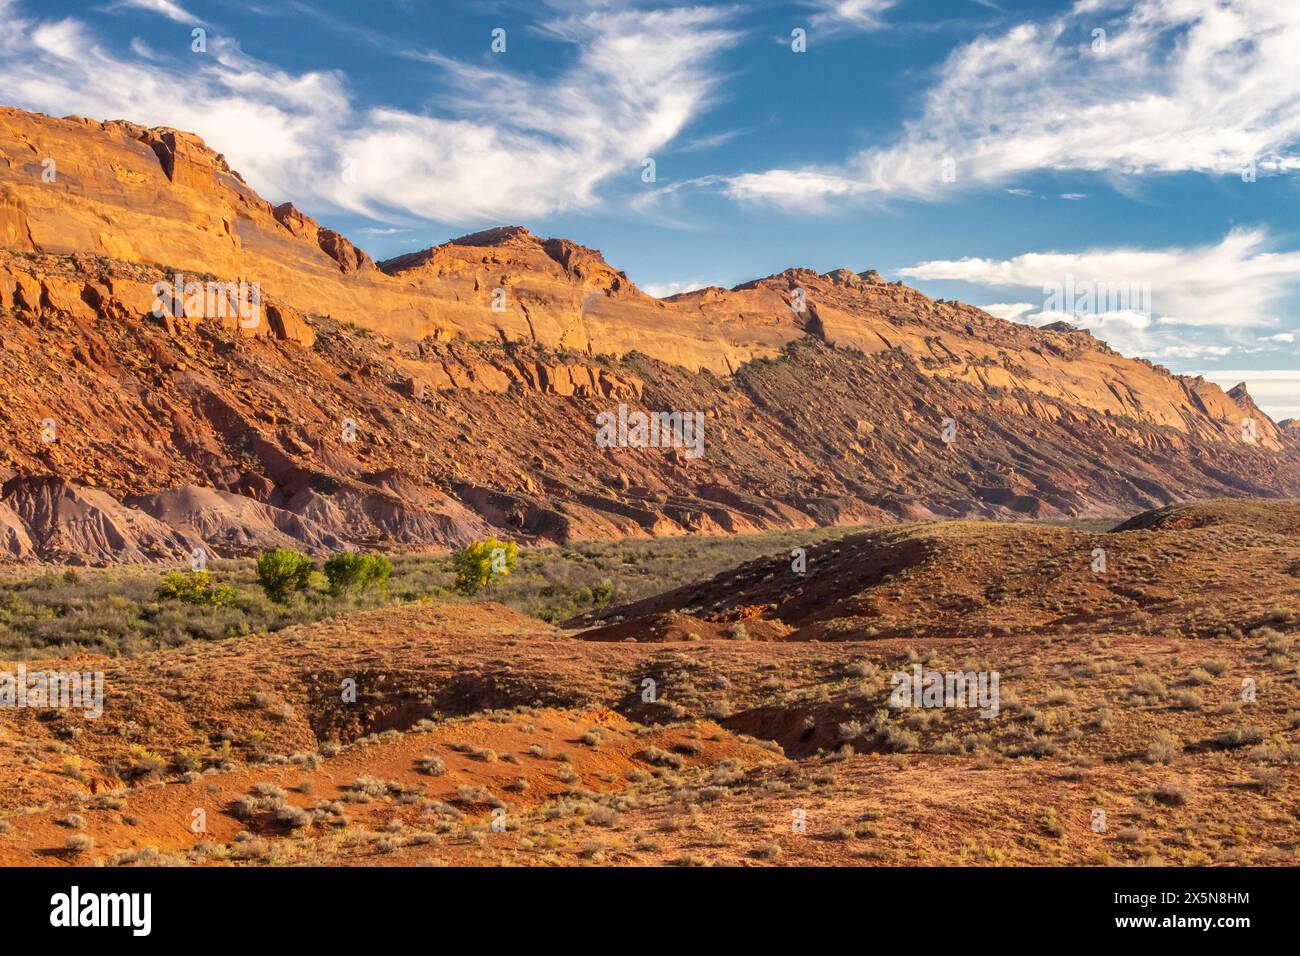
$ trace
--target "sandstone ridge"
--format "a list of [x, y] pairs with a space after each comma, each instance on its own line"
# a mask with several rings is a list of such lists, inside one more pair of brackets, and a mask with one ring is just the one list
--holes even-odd
[[[655, 300], [592, 249], [515, 226], [490, 229], [381, 263], [296, 208], [261, 199], [220, 155], [186, 132], [0, 109], [0, 473], [0, 548], [9, 558], [91, 562], [181, 560], [198, 542], [221, 554], [242, 554], [288, 540], [310, 550], [447, 546], [491, 532], [538, 542], [956, 517], [1012, 518], [1118, 515], [1196, 497], [1300, 495], [1300, 435], [1268, 420], [1243, 388], [1232, 391], [1121, 355], [1082, 331], [1012, 325], [962, 303], [937, 301], [870, 271], [792, 269], [727, 290], [710, 288]], [[697, 410], [704, 416], [707, 454], [694, 461], [675, 448], [598, 448], [593, 417], [620, 404], [651, 410]], [[262, 307], [258, 322], [212, 313], [209, 302], [157, 301], [177, 272], [202, 282], [258, 283]], [[957, 442], [939, 439], [945, 418], [958, 423]]]

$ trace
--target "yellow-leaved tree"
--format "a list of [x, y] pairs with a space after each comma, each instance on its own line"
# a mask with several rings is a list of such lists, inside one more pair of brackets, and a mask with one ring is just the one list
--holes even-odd
[[512, 542], [501, 542], [493, 537], [480, 542], [472, 542], [453, 554], [453, 564], [456, 575], [455, 588], [461, 593], [468, 596], [477, 593], [480, 589], [489, 588], [494, 581], [509, 574], [516, 569], [518, 561], [518, 546]]

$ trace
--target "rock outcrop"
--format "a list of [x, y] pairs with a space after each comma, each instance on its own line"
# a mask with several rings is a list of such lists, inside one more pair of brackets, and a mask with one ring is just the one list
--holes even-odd
[[200, 538], [187, 536], [173, 527], [132, 508], [123, 505], [104, 492], [46, 476], [34, 478], [12, 478], [3, 487], [3, 501], [11, 515], [16, 515], [31, 536], [30, 547], [43, 557], [68, 564], [163, 561], [190, 554], [203, 543]]
[[[710, 288], [654, 300], [589, 247], [504, 226], [379, 263], [289, 204], [267, 203], [197, 137], [179, 131], [0, 110], [0, 468], [11, 477], [0, 513], [0, 557], [93, 561], [173, 559], [200, 543], [220, 554], [245, 554], [288, 539], [313, 552], [345, 547], [432, 547], [497, 533], [528, 541], [721, 532], [918, 518], [1116, 515], [1194, 497], [1300, 495], [1300, 435], [1269, 420], [1246, 394], [1120, 355], [1083, 331], [1013, 325], [961, 303], [936, 301], [872, 272], [790, 270], [727, 290]], [[596, 415], [618, 410], [690, 413], [703, 421], [701, 455], [680, 447], [606, 447], [596, 440]], [[256, 309], [241, 290], [257, 289]]]

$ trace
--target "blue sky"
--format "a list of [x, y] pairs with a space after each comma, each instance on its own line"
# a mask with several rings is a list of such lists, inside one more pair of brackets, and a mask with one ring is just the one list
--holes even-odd
[[[514, 223], [593, 246], [653, 295], [711, 283], [728, 286], [789, 267], [876, 269], [939, 297], [964, 299], [1009, 319], [1040, 324], [1062, 317], [1089, 328], [1120, 350], [1230, 385], [1242, 378], [1274, 418], [1300, 415], [1300, 4], [1268, 0], [863, 0], [681, 5], [626, 0], [447, 3], [210, 3], [203, 0], [106, 0], [102, 3], [0, 0], [0, 102], [48, 112], [171, 125], [199, 132], [269, 200], [292, 200], [381, 259], [492, 225]], [[1053, 301], [1048, 289], [1093, 283], [1112, 289], [1110, 301]], [[205, 30], [204, 50], [193, 51], [193, 29]], [[504, 51], [491, 49], [497, 29], [504, 30]], [[805, 50], [795, 51], [794, 30], [804, 30]]]

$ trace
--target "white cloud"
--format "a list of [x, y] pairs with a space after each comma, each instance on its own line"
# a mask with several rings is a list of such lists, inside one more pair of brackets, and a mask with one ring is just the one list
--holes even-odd
[[1014, 321], [1039, 327], [1062, 321], [1078, 329], [1083, 329], [1125, 354], [1141, 354], [1154, 359], [1173, 358], [1176, 354], [1170, 349], [1182, 349], [1190, 358], [1192, 350], [1199, 350], [1199, 346], [1181, 344], [1173, 346], [1163, 345], [1149, 333], [1150, 319], [1145, 314], [1130, 310], [1121, 310], [1101, 312], [1069, 312], [1050, 310], [1042, 310], [1017, 316]]
[[1039, 327], [1061, 322], [1086, 331], [1126, 355], [1141, 355], [1155, 361], [1181, 360], [1185, 362], [1220, 359], [1232, 355], [1244, 355], [1262, 350], [1239, 344], [1218, 344], [1215, 338], [1201, 330], [1191, 330], [1169, 326], [1153, 326], [1149, 315], [1131, 310], [1096, 312], [1068, 312], [1045, 309], [1030, 303], [995, 304], [978, 306], [990, 314], [1009, 321]]
[[998, 318], [1010, 321], [1021, 321], [1029, 314], [1041, 307], [1032, 303], [1016, 302], [1018, 303], [993, 303], [977, 306], [982, 310]]
[[66, 19], [60, 21], [44, 24], [35, 29], [31, 35], [31, 45], [39, 55], [45, 55], [54, 60], [66, 63], [76, 58], [86, 41], [82, 27], [76, 20]]
[[1238, 351], [1231, 346], [1191, 345], [1169, 345], [1158, 349], [1157, 356], [1163, 358], [1196, 359], [1225, 357]]
[[287, 72], [245, 56], [234, 41], [209, 35], [207, 55], [184, 53], [175, 61], [142, 63], [108, 53], [78, 20], [38, 22], [0, 0], [0, 99], [25, 108], [172, 126], [197, 132], [221, 152], [266, 198], [334, 207], [385, 219], [395, 210], [457, 225], [519, 220], [596, 202], [596, 188], [620, 173], [637, 183], [642, 159], [667, 146], [708, 104], [717, 82], [710, 60], [737, 38], [725, 25], [730, 10], [700, 7], [651, 11], [610, 8], [549, 20], [537, 28], [549, 39], [567, 44], [576, 52], [572, 63], [557, 77], [537, 78], [430, 56], [453, 92], [439, 100], [443, 115], [421, 115], [385, 107], [363, 109], [353, 101], [344, 75], [333, 71]]
[[729, 129], [693, 139], [676, 148], [674, 152], [689, 152], [714, 149], [748, 133], [748, 129]]
[[337, 198], [348, 208], [373, 215], [387, 205], [432, 218], [496, 220], [532, 216], [594, 202], [596, 186], [622, 171], [630, 184], [639, 182], [642, 161], [672, 141], [708, 103], [716, 81], [702, 64], [736, 38], [720, 26], [723, 13], [701, 7], [664, 11], [595, 13], [545, 24], [546, 34], [577, 47], [578, 61], [558, 79], [542, 82], [440, 59], [460, 93], [450, 101], [465, 119], [419, 117], [390, 110], [373, 110], [344, 152], [359, 172], [355, 190], [341, 192]]
[[647, 283], [641, 286], [642, 291], [656, 298], [665, 298], [679, 293], [692, 291], [707, 287], [710, 283], [697, 280], [673, 281], [659, 283]]
[[[1300, 4], [1273, 0], [1236, 0], [1232, 4], [1179, 0], [1139, 0], [1123, 13], [1113, 11], [1115, 4], [1081, 0], [1067, 14], [1039, 22], [1025, 22], [1000, 35], [982, 37], [955, 50], [940, 69], [918, 115], [892, 144], [869, 147], [840, 164], [746, 173], [725, 179], [723, 188], [734, 198], [805, 207], [814, 201], [849, 196], [906, 196], [935, 200], [967, 185], [998, 184], [1018, 174], [1042, 170], [1130, 173], [1237, 173], [1252, 159], [1262, 175], [1300, 168], [1300, 78], [1295, 51], [1300, 48]], [[1092, 29], [1106, 29], [1105, 47], [1093, 49]], [[955, 162], [956, 180], [944, 175], [945, 160]]]
[[858, 184], [836, 173], [809, 168], [794, 170], [777, 170], [756, 174], [742, 174], [720, 180], [725, 184], [725, 190], [731, 197], [743, 200], [769, 201], [775, 204], [794, 207], [813, 205], [838, 197], [847, 197], [860, 194]]
[[170, 0], [117, 0], [106, 8], [110, 11], [125, 8], [137, 9], [158, 14], [178, 22], [190, 24], [202, 23], [203, 21], [195, 17], [182, 7]]
[[826, 27], [836, 30], [848, 28], [858, 30], [880, 30], [884, 25], [880, 17], [896, 4], [897, 0], [808, 0], [804, 5], [816, 8], [817, 12], [812, 15], [810, 25], [815, 28]]
[[[1151, 311], [1158, 315], [1160, 324], [1224, 328], [1262, 327], [1276, 324], [1275, 308], [1286, 295], [1300, 287], [1300, 251], [1270, 252], [1268, 234], [1261, 229], [1237, 229], [1216, 244], [1198, 247], [1154, 250], [1132, 249], [1096, 249], [1075, 253], [1033, 252], [1002, 260], [979, 258], [924, 262], [899, 270], [899, 275], [916, 280], [955, 280], [1003, 290], [1039, 290], [1044, 297], [1044, 308], [1051, 308], [1049, 286], [1065, 287], [1068, 282], [1082, 293], [1090, 282], [1099, 286], [1096, 305], [1115, 298], [1102, 295], [1118, 286], [1127, 287], [1136, 299], [1149, 286]], [[1124, 310], [1088, 308], [1085, 302], [1084, 312], [1097, 314]]]

